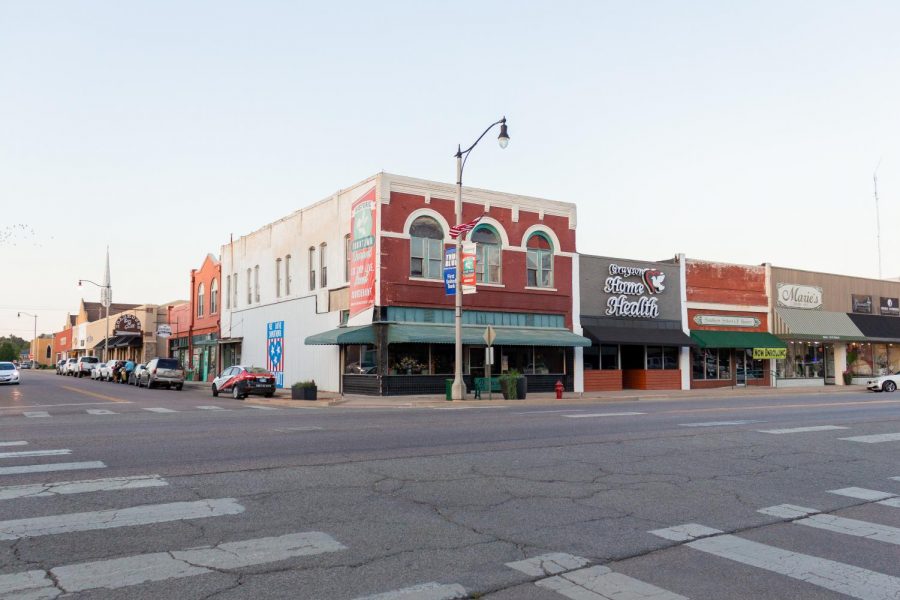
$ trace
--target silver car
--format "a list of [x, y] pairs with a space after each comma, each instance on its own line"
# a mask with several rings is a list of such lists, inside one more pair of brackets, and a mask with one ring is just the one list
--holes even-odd
[[5, 361], [0, 363], [0, 384], [20, 385], [20, 376], [19, 371], [14, 363]]
[[184, 371], [177, 359], [171, 358], [157, 358], [152, 360], [147, 364], [146, 368], [140, 375], [138, 379], [138, 388], [145, 385], [148, 389], [162, 385], [170, 389], [182, 390], [185, 376]]

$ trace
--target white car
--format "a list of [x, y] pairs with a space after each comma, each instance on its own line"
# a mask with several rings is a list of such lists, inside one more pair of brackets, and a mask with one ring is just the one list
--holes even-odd
[[91, 370], [98, 366], [99, 366], [99, 359], [94, 356], [83, 356], [78, 358], [73, 371], [73, 375], [80, 378], [86, 375], [91, 375]]
[[63, 374], [67, 376], [75, 376], [75, 368], [77, 364], [78, 358], [69, 358], [66, 362], [64, 369]]
[[0, 384], [5, 384], [18, 385], [20, 382], [20, 376], [18, 368], [11, 362], [4, 362], [0, 362]]
[[898, 389], [898, 385], [900, 385], [900, 374], [889, 374], [870, 379], [867, 383], [867, 389], [874, 391], [892, 392]]
[[[114, 368], [122, 361], [116, 360], [111, 360], [100, 364], [98, 368], [98, 374], [96, 379], [109, 382], [112, 381]], [[93, 370], [92, 372], [92, 378], [94, 378]]]

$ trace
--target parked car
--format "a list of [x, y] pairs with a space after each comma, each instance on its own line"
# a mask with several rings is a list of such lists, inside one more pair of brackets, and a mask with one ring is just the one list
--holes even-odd
[[260, 395], [271, 398], [275, 392], [275, 376], [270, 372], [261, 368], [249, 366], [233, 366], [224, 370], [212, 383], [212, 394], [215, 398], [220, 393], [231, 393], [234, 399], [242, 399], [251, 394]]
[[894, 392], [900, 385], [900, 374], [886, 374], [867, 381], [867, 389], [874, 391]]
[[134, 366], [132, 372], [128, 376], [127, 383], [131, 385], [139, 385], [139, 382], [143, 373], [146, 369], [146, 364], [138, 364]]
[[181, 390], [183, 386], [185, 377], [184, 370], [176, 358], [155, 358], [148, 363], [144, 371], [142, 371], [137, 381], [139, 387], [146, 385], [148, 389], [161, 385], [165, 385], [169, 389], [173, 388], [177, 390]]
[[78, 359], [76, 358], [69, 358], [66, 362], [64, 373], [64, 375], [71, 376], [75, 376], [75, 369], [77, 365]]
[[28, 369], [34, 368], [33, 367], [33, 363], [30, 361], [22, 361], [18, 368], [21, 370]]
[[104, 363], [98, 362], [91, 366], [90, 373], [90, 378], [93, 380], [100, 380], [101, 368], [106, 365]]
[[99, 359], [94, 356], [83, 356], [77, 359], [76, 364], [73, 370], [74, 375], [80, 378], [86, 375], [90, 375], [92, 369], [99, 363]]
[[110, 360], [99, 365], [99, 374], [98, 379], [109, 382], [113, 380], [113, 375], [117, 367], [125, 361], [119, 360]]
[[18, 369], [13, 362], [4, 362], [0, 362], [0, 384], [20, 385], [20, 374]]
[[66, 359], [62, 359], [56, 362], [56, 373], [57, 375], [61, 375], [65, 374], [65, 371]]

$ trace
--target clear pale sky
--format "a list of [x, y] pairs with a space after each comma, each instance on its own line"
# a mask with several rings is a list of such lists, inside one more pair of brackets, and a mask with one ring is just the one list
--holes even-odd
[[19, 309], [39, 313], [38, 332], [59, 331], [66, 311], [75, 311], [80, 298], [99, 300], [99, 289], [76, 287], [77, 278], [102, 279], [105, 247], [109, 244], [115, 302], [158, 303], [188, 297], [189, 273], [233, 235], [239, 236], [379, 171], [452, 182], [456, 143], [470, 143], [490, 122], [507, 115], [512, 143], [502, 152], [492, 140], [477, 147], [466, 168], [466, 185], [578, 203], [580, 252], [657, 260], [682, 252], [691, 257], [877, 276], [872, 174], [878, 162], [884, 277], [900, 277], [900, 41], [900, 2], [474, 2], [64, 1], [0, 0], [0, 333], [31, 337], [32, 319], [15, 317]]

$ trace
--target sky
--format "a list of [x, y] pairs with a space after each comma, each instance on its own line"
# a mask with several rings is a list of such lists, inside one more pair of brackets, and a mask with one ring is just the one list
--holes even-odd
[[878, 172], [884, 277], [900, 277], [900, 44], [896, 37], [900, 8], [898, 2], [659, 2], [339, 1], [0, 1], [0, 334], [31, 338], [33, 321], [17, 312], [38, 313], [38, 333], [58, 331], [80, 300], [99, 301], [98, 288], [76, 286], [79, 278], [102, 281], [106, 246], [110, 251], [114, 302], [161, 303], [189, 296], [189, 272], [224, 243], [380, 171], [452, 183], [456, 144], [470, 144], [493, 120], [507, 116], [511, 143], [505, 151], [484, 142], [473, 152], [465, 170], [466, 185], [577, 203], [579, 248], [581, 252], [639, 259], [665, 259], [680, 253], [703, 259], [782, 266], [875, 277], [878, 273], [873, 173]]

